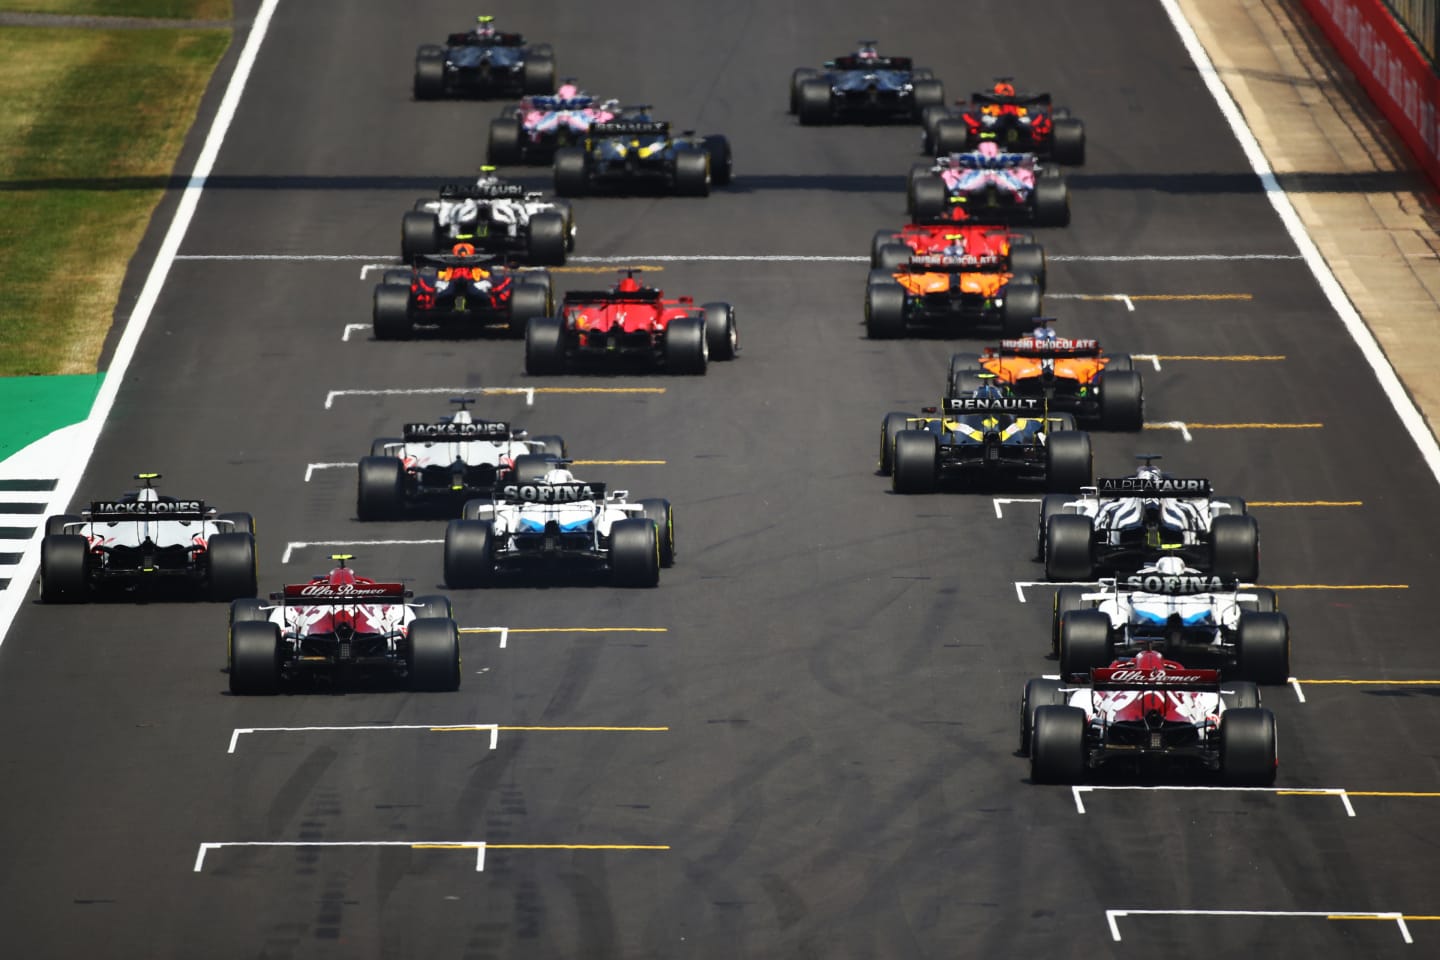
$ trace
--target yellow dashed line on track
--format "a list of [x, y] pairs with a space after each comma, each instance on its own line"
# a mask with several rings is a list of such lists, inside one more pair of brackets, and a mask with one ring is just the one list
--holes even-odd
[[1292, 584], [1288, 585], [1266, 584], [1268, 588], [1278, 590], [1398, 590], [1409, 589], [1409, 584], [1348, 584], [1344, 585], [1334, 584]]
[[1216, 362], [1268, 362], [1283, 361], [1288, 358], [1284, 355], [1153, 355], [1153, 359], [1163, 361], [1193, 361]]
[[651, 465], [667, 465], [667, 460], [645, 459], [599, 460], [593, 459], [583, 460], [577, 459], [572, 461], [573, 465], [590, 466]]
[[[1323, 423], [1316, 422], [1296, 423], [1261, 422], [1241, 423], [1195, 423], [1186, 421], [1183, 426], [1190, 430], [1204, 429], [1221, 430], [1271, 429], [1319, 429], [1324, 427]], [[1179, 429], [1179, 427], [1168, 424], [1146, 424], [1145, 428]]]
[[459, 633], [490, 633], [505, 630], [511, 633], [595, 633], [618, 632], [645, 633], [667, 633], [669, 628], [659, 627], [573, 627], [529, 628], [475, 627], [459, 629]]
[[662, 271], [666, 268], [661, 265], [639, 264], [629, 265], [619, 263], [600, 266], [578, 266], [550, 267], [546, 268], [550, 273], [593, 274], [615, 274], [620, 271], [627, 269], [647, 272]]
[[670, 845], [654, 844], [551, 844], [529, 843], [486, 843], [487, 849], [492, 850], [600, 850], [639, 851], [667, 851], [671, 849]]
[[498, 389], [494, 392], [508, 392], [521, 393], [532, 392], [536, 394], [666, 394], [666, 388], [660, 387], [536, 387], [534, 388], [518, 388]]
[[1126, 295], [1133, 301], [1252, 301], [1255, 295], [1247, 293], [1219, 293], [1217, 294], [1154, 294], [1146, 295], [1132, 294]]
[[1247, 507], [1356, 507], [1363, 506], [1363, 501], [1356, 500], [1350, 501], [1326, 501], [1316, 500], [1314, 501], [1247, 501]]
[[1402, 686], [1440, 686], [1440, 680], [1399, 680], [1377, 679], [1298, 679], [1294, 682], [1309, 685], [1334, 685], [1367, 686], [1374, 685], [1387, 686], [1391, 685]]

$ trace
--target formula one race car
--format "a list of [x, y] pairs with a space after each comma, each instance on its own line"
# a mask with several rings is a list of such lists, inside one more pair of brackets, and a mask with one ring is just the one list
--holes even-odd
[[1070, 221], [1069, 188], [1056, 170], [1038, 164], [1033, 154], [1001, 152], [993, 142], [985, 142], [975, 152], [951, 154], [912, 168], [909, 180], [908, 210], [916, 222], [929, 223], [952, 221], [1004, 224], [1030, 224], [1038, 226], [1066, 226]]
[[882, 423], [880, 470], [891, 475], [893, 492], [901, 494], [934, 492], [941, 483], [990, 489], [1010, 487], [1018, 483], [1038, 483], [1051, 491], [1078, 490], [1092, 480], [1092, 458], [1089, 434], [1074, 429], [1074, 419], [1066, 414], [1047, 416], [1040, 400], [1001, 397], [993, 387], [973, 396], [945, 398], [942, 415], [889, 413]]
[[529, 317], [548, 315], [553, 307], [550, 277], [547, 271], [516, 271], [489, 255], [476, 255], [468, 243], [457, 244], [453, 254], [417, 257], [411, 270], [386, 270], [381, 283], [375, 287], [373, 301], [373, 329], [376, 340], [410, 339], [420, 326], [456, 332], [477, 333], [499, 328], [516, 337], [522, 335]]
[[1053, 108], [1050, 93], [1018, 93], [1011, 78], [998, 78], [989, 91], [972, 93], [969, 102], [957, 102], [959, 110], [943, 106], [929, 109], [924, 112], [924, 152], [931, 156], [974, 150], [986, 139], [994, 140], [1005, 150], [1029, 153], [1060, 164], [1082, 165], [1085, 157], [1085, 132], [1083, 122], [1071, 116], [1068, 108]]
[[548, 163], [553, 161], [555, 151], [561, 147], [581, 145], [593, 124], [610, 122], [616, 118], [619, 105], [615, 100], [601, 101], [579, 91], [572, 80], [566, 80], [554, 96], [523, 97], [518, 106], [503, 108], [500, 117], [490, 122], [487, 161], [497, 165]]
[[1005, 340], [981, 354], [959, 353], [952, 355], [948, 383], [953, 394], [979, 389], [984, 374], [992, 375], [988, 380], [1010, 396], [1047, 397], [1051, 410], [1073, 413], [1079, 423], [1091, 429], [1137, 431], [1143, 427], [1144, 404], [1143, 383], [1128, 354], [1103, 354], [1096, 340], [1057, 338], [1042, 319], [1032, 336]]
[[418, 48], [415, 61], [414, 96], [419, 101], [449, 96], [478, 97], [516, 97], [527, 94], [554, 93], [556, 72], [552, 48], [548, 43], [527, 47], [521, 34], [500, 32], [495, 29], [493, 16], [480, 16], [473, 31], [450, 34], [445, 45], [426, 44]]
[[643, 285], [634, 270], [627, 270], [619, 283], [607, 291], [567, 291], [558, 315], [532, 318], [526, 332], [526, 372], [532, 375], [564, 374], [569, 367], [589, 362], [634, 361], [641, 365], [659, 366], [674, 374], [704, 374], [710, 360], [733, 360], [739, 348], [735, 311], [730, 304], [718, 302], [696, 306], [690, 297], [666, 300], [662, 290]]
[[953, 255], [949, 253], [912, 255], [908, 262], [892, 270], [871, 270], [867, 283], [865, 298], [866, 335], [875, 339], [903, 337], [911, 324], [942, 328], [962, 334], [979, 325], [998, 326], [1004, 335], [1012, 336], [1029, 329], [1042, 309], [1042, 292], [1035, 278], [1027, 274], [1014, 274], [998, 269], [998, 259], [983, 265], [974, 257], [963, 253]]
[[1085, 681], [1030, 679], [1021, 703], [1021, 748], [1030, 757], [1032, 783], [1077, 784], [1098, 768], [1123, 767], [1147, 777], [1181, 767], [1217, 774], [1226, 785], [1267, 786], [1274, 782], [1277, 766], [1276, 723], [1272, 712], [1260, 706], [1259, 689], [1245, 681], [1221, 681], [1219, 671], [1187, 668], [1151, 650], [1091, 671]]
[[1283, 684], [1289, 679], [1290, 641], [1288, 619], [1276, 609], [1275, 592], [1264, 588], [1246, 587], [1187, 566], [1180, 557], [1166, 556], [1126, 577], [1101, 580], [1098, 588], [1067, 586], [1057, 590], [1052, 619], [1052, 649], [1059, 659], [1061, 676], [1077, 675], [1112, 662], [1117, 651], [1130, 656], [1144, 649], [1160, 649], [1167, 658], [1218, 667], [1228, 679], [1241, 678], [1261, 684]]
[[118, 592], [142, 598], [168, 591], [193, 594], [208, 600], [225, 601], [257, 595], [257, 576], [254, 520], [249, 513], [218, 513], [200, 500], [184, 500], [160, 495], [153, 485], [159, 473], [135, 474], [145, 487], [114, 500], [96, 501], [78, 515], [58, 515], [47, 518], [41, 547], [40, 600], [45, 603], [75, 603]]
[[913, 67], [909, 57], [880, 57], [874, 41], [860, 41], [856, 52], [825, 62], [823, 71], [800, 67], [792, 72], [789, 113], [798, 115], [801, 124], [810, 125], [857, 121], [866, 122], [887, 121], [918, 122], [926, 108], [940, 106], [944, 101], [943, 86], [928, 69]]
[[973, 269], [979, 271], [1002, 271], [1032, 276], [1043, 294], [1047, 276], [1047, 264], [1043, 248], [1035, 242], [1032, 235], [990, 226], [955, 223], [909, 224], [898, 230], [880, 230], [873, 235], [871, 249], [871, 269], [891, 270], [908, 263], [913, 255], [943, 254], [967, 257]]
[[639, 190], [667, 192], [683, 196], [708, 196], [712, 184], [722, 186], [731, 182], [732, 158], [729, 140], [722, 135], [696, 136], [691, 130], [672, 137], [669, 123], [651, 119], [646, 106], [628, 107], [616, 120], [592, 124], [583, 145], [557, 149], [554, 161], [555, 192], [562, 197], [576, 197], [600, 190], [631, 192]]
[[362, 520], [390, 519], [401, 515], [407, 506], [450, 503], [488, 494], [501, 474], [517, 468], [543, 474], [547, 457], [564, 457], [566, 450], [564, 442], [559, 436], [528, 437], [527, 432], [502, 421], [474, 420], [466, 406], [475, 402], [470, 396], [451, 399], [460, 408], [452, 415], [430, 423], [406, 423], [401, 438], [378, 438], [371, 445], [371, 454], [358, 462], [357, 515]]
[[527, 191], [523, 185], [496, 178], [491, 167], [485, 167], [475, 184], [448, 184], [441, 187], [438, 200], [421, 199], [402, 218], [401, 259], [408, 263], [419, 257], [451, 250], [458, 243], [466, 243], [482, 253], [498, 254], [536, 265], [563, 265], [574, 245], [575, 231], [574, 215], [568, 203], [545, 200], [540, 192]]
[[569, 461], [559, 460], [540, 480], [502, 483], [491, 500], [468, 501], [459, 520], [449, 522], [445, 537], [444, 567], [446, 583], [453, 588], [490, 586], [506, 571], [545, 573], [572, 571], [608, 574], [612, 585], [626, 587], [653, 587], [658, 584], [660, 568], [673, 565], [675, 554], [673, 513], [669, 502], [660, 498], [629, 503], [627, 491], [606, 492], [606, 484], [578, 481], [566, 467]]
[[332, 557], [340, 566], [306, 583], [286, 585], [282, 592], [271, 595], [268, 602], [254, 599], [238, 600], [231, 604], [228, 653], [230, 691], [236, 695], [273, 694], [290, 682], [308, 678], [338, 682], [375, 677], [398, 680], [418, 691], [454, 691], [461, 685], [459, 635], [448, 599], [440, 595], [415, 597], [400, 583], [385, 583], [358, 576], [344, 564], [352, 557], [341, 553]]
[[1100, 479], [1095, 488], [1084, 490], [1078, 499], [1045, 496], [1040, 514], [1039, 549], [1048, 580], [1090, 582], [1099, 572], [1128, 574], [1164, 556], [1179, 557], [1188, 565], [1223, 579], [1252, 583], [1258, 578], [1259, 536], [1256, 520], [1247, 514], [1244, 499], [1214, 497], [1208, 479], [1178, 478], [1162, 473], [1154, 464], [1159, 455], [1139, 455], [1143, 463], [1134, 477]]

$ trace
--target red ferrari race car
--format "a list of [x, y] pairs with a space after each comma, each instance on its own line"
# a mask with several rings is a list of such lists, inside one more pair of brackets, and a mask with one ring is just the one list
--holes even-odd
[[386, 270], [373, 293], [373, 329], [376, 340], [410, 339], [419, 327], [439, 328], [446, 332], [480, 333], [498, 329], [519, 337], [530, 317], [549, 313], [553, 305], [549, 272], [541, 270], [518, 271], [495, 256], [476, 255], [471, 244], [456, 244], [451, 255], [430, 255], [417, 257], [412, 268]]
[[414, 598], [402, 583], [385, 583], [358, 576], [344, 563], [352, 557], [342, 554], [331, 557], [339, 566], [304, 583], [287, 585], [267, 600], [241, 599], [231, 604], [228, 652], [230, 690], [239, 695], [276, 693], [288, 682], [309, 678], [338, 681], [369, 676], [398, 680], [419, 691], [454, 691], [461, 680], [458, 631], [448, 598], [439, 595]]
[[992, 138], [1007, 150], [1031, 153], [1060, 164], [1081, 165], [1085, 159], [1085, 129], [1082, 121], [1071, 116], [1068, 108], [1054, 108], [1050, 93], [1018, 92], [1011, 78], [1001, 77], [986, 91], [972, 93], [969, 102], [957, 101], [957, 107], [927, 107], [924, 112], [924, 153], [937, 155], [973, 150], [985, 138]]
[[532, 317], [526, 329], [526, 371], [532, 375], [561, 374], [574, 365], [590, 362], [634, 361], [644, 365], [659, 366], [674, 374], [704, 374], [709, 360], [733, 360], [739, 348], [734, 307], [727, 303], [709, 303], [697, 306], [691, 298], [666, 299], [660, 289], [643, 285], [635, 270], [626, 270], [622, 279], [608, 291], [567, 291], [558, 315]]
[[898, 230], [879, 230], [872, 237], [871, 258], [872, 269], [892, 271], [909, 262], [913, 256], [943, 255], [949, 251], [966, 258], [971, 269], [978, 272], [1004, 272], [1032, 276], [1043, 293], [1045, 287], [1046, 261], [1043, 247], [1035, 243], [1032, 235], [1004, 230], [990, 225], [943, 224], [909, 224]]

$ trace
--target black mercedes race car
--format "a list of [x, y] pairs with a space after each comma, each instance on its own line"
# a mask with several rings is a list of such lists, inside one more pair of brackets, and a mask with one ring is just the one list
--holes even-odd
[[859, 49], [853, 53], [825, 62], [823, 71], [800, 67], [792, 73], [790, 91], [790, 112], [797, 115], [802, 125], [814, 125], [842, 122], [866, 122], [887, 121], [920, 122], [925, 108], [943, 106], [944, 94], [942, 83], [934, 79], [929, 69], [913, 67], [910, 57], [881, 57], [874, 41], [859, 41]]
[[414, 96], [418, 101], [453, 96], [484, 98], [517, 98], [524, 95], [554, 93], [556, 70], [552, 49], [549, 44], [526, 45], [522, 34], [496, 31], [491, 16], [480, 16], [473, 31], [450, 34], [445, 45], [426, 44], [418, 48], [415, 61]]
[[562, 197], [575, 197], [599, 190], [626, 192], [655, 191], [685, 196], [708, 196], [712, 184], [722, 186], [730, 182], [732, 165], [730, 144], [724, 135], [697, 136], [690, 130], [673, 137], [669, 123], [651, 119], [644, 107], [636, 107], [624, 118], [592, 125], [583, 146], [562, 148], [556, 152], [554, 166], [555, 193]]

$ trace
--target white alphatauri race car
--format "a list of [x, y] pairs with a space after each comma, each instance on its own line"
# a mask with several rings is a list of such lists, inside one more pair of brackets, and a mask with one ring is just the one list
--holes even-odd
[[539, 480], [527, 482], [502, 481], [492, 499], [466, 502], [460, 520], [449, 522], [445, 538], [444, 570], [447, 584], [452, 587], [478, 587], [493, 584], [501, 573], [513, 570], [544, 574], [563, 570], [608, 573], [614, 586], [651, 587], [658, 585], [660, 568], [672, 565], [675, 557], [673, 511], [668, 501], [659, 498], [628, 502], [628, 491], [607, 492], [605, 483], [577, 481], [562, 460]]
[[1078, 783], [1099, 768], [1122, 767], [1148, 778], [1180, 767], [1216, 774], [1229, 786], [1266, 786], [1274, 782], [1277, 765], [1277, 742], [1274, 715], [1261, 706], [1258, 686], [1245, 680], [1221, 680], [1218, 670], [1189, 668], [1150, 649], [1092, 670], [1079, 682], [1036, 678], [1027, 682], [1020, 706], [1021, 750], [1031, 758], [1031, 780], [1035, 783]]
[[1208, 479], [1169, 477], [1152, 464], [1158, 455], [1140, 455], [1144, 463], [1133, 477], [1099, 479], [1095, 487], [1082, 489], [1080, 497], [1045, 496], [1040, 514], [1036, 548], [1049, 580], [1090, 582], [1099, 573], [1128, 574], [1164, 556], [1179, 557], [1187, 565], [1225, 579], [1251, 583], [1258, 578], [1259, 534], [1255, 519], [1247, 514], [1243, 498], [1214, 497]]
[[566, 455], [565, 443], [560, 436], [532, 436], [506, 422], [474, 419], [466, 406], [476, 401], [469, 396], [451, 399], [460, 408], [452, 415], [431, 423], [406, 423], [401, 438], [379, 438], [372, 442], [371, 455], [359, 461], [357, 483], [357, 516], [363, 520], [390, 519], [402, 514], [406, 507], [425, 503], [455, 506], [464, 499], [488, 495], [503, 472], [509, 481], [536, 479], [549, 470], [549, 461]]
[[48, 517], [41, 551], [40, 598], [45, 603], [75, 603], [116, 591], [137, 597], [165, 591], [188, 592], [217, 602], [256, 596], [257, 584], [254, 519], [247, 513], [219, 513], [200, 500], [186, 500], [162, 495], [152, 486], [159, 473], [136, 474], [146, 486], [114, 500], [92, 502], [80, 515], [60, 515]]
[[408, 263], [419, 257], [450, 250], [457, 243], [469, 243], [478, 251], [504, 255], [536, 265], [564, 265], [567, 253], [574, 249], [576, 231], [573, 212], [567, 203], [544, 199], [543, 193], [528, 191], [522, 184], [507, 182], [491, 175], [487, 169], [474, 185], [450, 184], [441, 187], [438, 199], [420, 199], [402, 219], [401, 256]]
[[1102, 580], [1097, 587], [1062, 586], [1056, 593], [1052, 621], [1052, 647], [1059, 660], [1061, 676], [1072, 677], [1145, 649], [1160, 649], [1167, 658], [1220, 668], [1227, 679], [1238, 678], [1264, 684], [1284, 684], [1289, 678], [1290, 643], [1288, 619], [1277, 610], [1274, 591], [1228, 581], [1186, 566], [1179, 557], [1167, 556], [1126, 577]]

